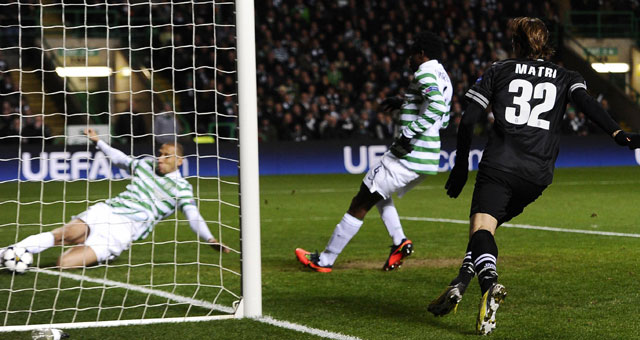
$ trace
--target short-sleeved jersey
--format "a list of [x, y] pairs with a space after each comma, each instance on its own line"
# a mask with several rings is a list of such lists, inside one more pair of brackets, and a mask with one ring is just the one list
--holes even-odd
[[449, 76], [442, 65], [436, 60], [429, 60], [419, 66], [407, 91], [401, 109], [401, 122], [405, 136], [412, 138], [413, 150], [399, 161], [406, 167], [418, 173], [427, 174], [436, 174], [439, 166], [440, 152], [440, 137], [439, 130], [447, 127], [449, 120], [449, 114], [453, 89]]
[[131, 161], [130, 167], [132, 176], [131, 183], [126, 186], [126, 190], [117, 196], [105, 202], [113, 208], [114, 213], [123, 215], [135, 221], [142, 222], [137, 230], [132, 230], [132, 236], [134, 240], [145, 238], [159, 221], [169, 216], [175, 212], [177, 207], [183, 210], [186, 205], [195, 205], [191, 184], [181, 176], [178, 170], [163, 176], [157, 175], [154, 170], [154, 164], [152, 160], [146, 159], [136, 159]]
[[572, 92], [579, 88], [586, 89], [585, 81], [579, 73], [567, 70], [550, 62], [541, 60], [510, 59], [494, 63], [491, 67], [466, 94], [467, 99], [476, 103], [485, 109], [490, 105], [495, 118], [494, 124], [479, 167], [489, 167], [512, 173], [536, 184], [547, 185], [552, 182], [554, 166], [559, 152], [560, 127], [566, 107]]

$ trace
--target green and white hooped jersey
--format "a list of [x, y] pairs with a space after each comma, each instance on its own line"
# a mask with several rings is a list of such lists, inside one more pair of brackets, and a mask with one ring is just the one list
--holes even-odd
[[132, 236], [133, 240], [145, 239], [158, 222], [176, 212], [176, 206], [182, 210], [186, 205], [195, 205], [191, 183], [183, 178], [178, 170], [163, 176], [157, 175], [154, 170], [154, 161], [149, 159], [135, 159], [130, 162], [131, 183], [126, 186], [126, 190], [114, 198], [108, 199], [105, 203], [112, 207], [114, 213], [123, 215], [132, 220], [140, 223], [133, 224], [136, 230], [132, 230]]
[[402, 133], [406, 136], [412, 138], [413, 151], [399, 161], [408, 168], [418, 173], [425, 174], [437, 174], [439, 164], [441, 143], [439, 130], [448, 126], [453, 87], [448, 75], [443, 66], [436, 60], [430, 60], [420, 65], [405, 95], [404, 102], [401, 108], [401, 115]]

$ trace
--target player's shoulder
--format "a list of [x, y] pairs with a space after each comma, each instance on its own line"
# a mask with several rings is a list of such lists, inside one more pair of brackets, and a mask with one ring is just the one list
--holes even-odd
[[435, 59], [422, 63], [414, 73], [416, 77], [420, 76], [429, 75], [435, 77], [435, 72], [440, 69], [443, 68], [439, 61]]
[[512, 66], [518, 63], [518, 62], [522, 62], [522, 60], [514, 59], [508, 58], [510, 59], [505, 59], [496, 61], [491, 64], [489, 68], [489, 70], [498, 70], [502, 69], [506, 67]]
[[443, 65], [436, 59], [432, 59], [420, 65], [414, 73], [414, 78], [420, 82], [429, 82], [428, 79], [436, 80], [441, 79], [449, 79]]
[[149, 170], [153, 172], [154, 165], [154, 161], [152, 158], [148, 157], [143, 157], [145, 158], [134, 158], [131, 163], [130, 166], [131, 170], [136, 171], [136, 169], [142, 168], [149, 171]]

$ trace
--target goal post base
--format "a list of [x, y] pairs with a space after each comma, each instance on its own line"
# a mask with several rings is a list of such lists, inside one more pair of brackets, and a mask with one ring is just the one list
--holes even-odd
[[7, 332], [16, 332], [29, 331], [39, 329], [57, 328], [65, 330], [70, 329], [90, 328], [101, 327], [133, 326], [150, 324], [169, 323], [198, 322], [232, 319], [237, 318], [233, 315], [217, 315], [213, 316], [186, 317], [164, 318], [145, 319], [133, 320], [119, 320], [88, 322], [60, 323], [48, 324], [25, 325], [13, 326], [6, 326], [0, 327], [0, 333]]

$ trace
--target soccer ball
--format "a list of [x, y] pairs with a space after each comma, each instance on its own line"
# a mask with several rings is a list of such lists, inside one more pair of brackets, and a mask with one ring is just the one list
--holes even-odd
[[8, 269], [13, 272], [20, 273], [24, 273], [29, 267], [33, 261], [33, 255], [24, 248], [20, 247], [8, 247], [2, 255], [3, 265]]

